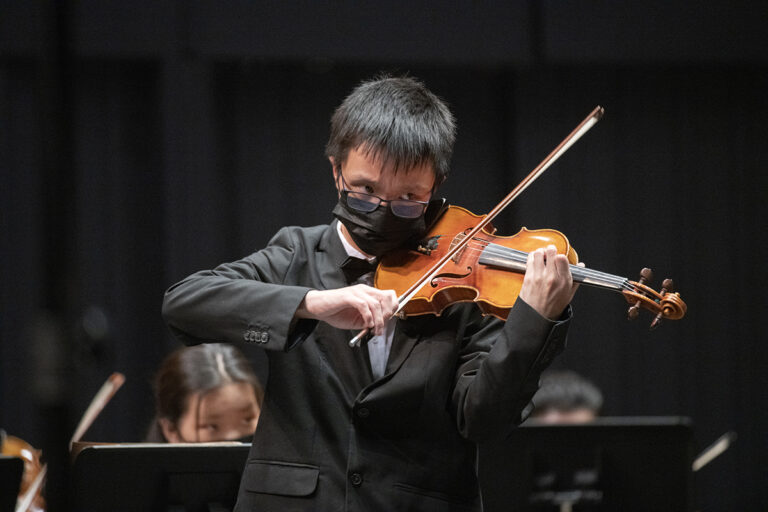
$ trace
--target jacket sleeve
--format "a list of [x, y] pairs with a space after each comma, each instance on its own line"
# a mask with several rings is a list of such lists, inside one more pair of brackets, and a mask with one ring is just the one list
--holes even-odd
[[540, 375], [565, 346], [567, 329], [570, 322], [571, 310], [569, 306], [559, 320], [551, 321], [541, 316], [526, 303], [518, 298], [505, 323], [490, 317], [464, 322], [466, 329], [462, 334], [464, 338], [452, 399], [452, 404], [458, 428], [462, 436], [479, 442], [503, 435], [522, 421], [529, 410], [528, 405], [538, 388]]
[[310, 288], [283, 284], [296, 256], [296, 242], [285, 228], [277, 234], [266, 248], [236, 262], [223, 264], [211, 270], [197, 272], [169, 288], [165, 293], [162, 312], [165, 321], [173, 333], [187, 345], [205, 342], [242, 342], [258, 344], [266, 349], [287, 350], [305, 338], [317, 322], [308, 320], [294, 321], [294, 314]]

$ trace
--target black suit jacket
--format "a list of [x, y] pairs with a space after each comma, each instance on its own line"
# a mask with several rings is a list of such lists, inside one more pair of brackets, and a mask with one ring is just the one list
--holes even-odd
[[347, 343], [357, 332], [340, 330], [318, 321], [294, 319], [294, 313], [309, 289], [332, 289], [346, 286], [340, 267], [346, 256], [334, 223], [329, 226], [283, 228], [264, 249], [241, 260], [194, 274], [167, 290], [162, 311], [169, 326], [185, 343], [216, 342], [256, 343], [268, 350], [269, 370], [266, 398], [238, 497], [237, 511], [462, 511], [479, 510], [474, 442], [503, 434], [522, 420], [521, 415], [537, 388], [540, 373], [564, 346], [568, 320], [550, 322], [519, 299], [505, 322], [481, 316], [473, 303], [450, 306], [441, 316], [421, 316], [398, 321], [384, 377], [374, 380], [365, 344], [351, 349]]

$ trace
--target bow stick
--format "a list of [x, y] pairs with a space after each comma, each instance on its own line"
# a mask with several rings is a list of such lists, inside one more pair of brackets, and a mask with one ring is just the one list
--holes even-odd
[[[418, 291], [438, 274], [442, 267], [485, 227], [505, 208], [515, 199], [593, 126], [602, 118], [604, 110], [601, 106], [597, 106], [558, 146], [497, 205], [461, 240], [454, 244], [441, 259], [437, 261], [429, 271], [412, 285], [409, 289], [398, 298], [398, 307], [394, 314], [398, 314]], [[357, 346], [362, 338], [369, 332], [368, 327], [358, 333], [349, 343], [351, 347]]]

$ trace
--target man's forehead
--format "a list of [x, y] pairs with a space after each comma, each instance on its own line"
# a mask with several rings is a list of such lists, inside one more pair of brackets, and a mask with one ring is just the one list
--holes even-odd
[[417, 162], [404, 162], [398, 161], [386, 153], [361, 150], [352, 150], [341, 165], [351, 173], [357, 176], [365, 174], [368, 179], [379, 181], [394, 178], [405, 179], [410, 182], [422, 182], [429, 181], [430, 190], [436, 178], [436, 173], [433, 163], [428, 160]]
[[434, 163], [431, 159], [426, 157], [420, 158], [404, 158], [389, 151], [385, 148], [370, 146], [362, 143], [360, 146], [349, 151], [346, 157], [348, 161], [350, 156], [356, 155], [362, 157], [370, 163], [382, 169], [388, 173], [398, 173], [403, 172], [407, 173], [416, 168], [430, 167], [433, 173], [435, 172]]
[[351, 168], [349, 174], [346, 178], [351, 184], [370, 184], [375, 186], [396, 187], [404, 191], [421, 194], [431, 192], [435, 183], [435, 174], [426, 168], [417, 168], [404, 169], [396, 170], [392, 168], [386, 169], [379, 168], [375, 169], [367, 169], [361, 168], [356, 171]]

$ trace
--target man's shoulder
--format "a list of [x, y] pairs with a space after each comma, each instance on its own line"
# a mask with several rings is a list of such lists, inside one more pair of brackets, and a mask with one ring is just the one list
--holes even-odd
[[286, 247], [295, 247], [298, 245], [302, 245], [306, 247], [317, 247], [328, 234], [331, 230], [332, 224], [324, 224], [307, 227], [303, 226], [287, 226], [280, 229], [269, 242], [269, 246], [276, 245]]

